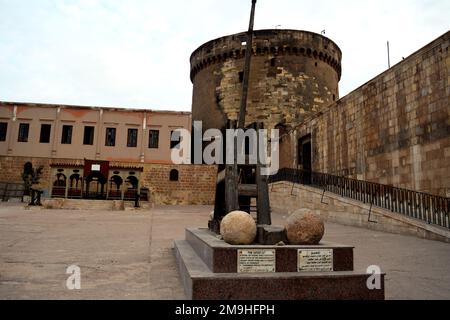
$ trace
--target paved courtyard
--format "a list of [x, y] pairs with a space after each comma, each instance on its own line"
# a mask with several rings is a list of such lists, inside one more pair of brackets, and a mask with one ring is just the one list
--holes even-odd
[[[185, 227], [205, 227], [211, 208], [203, 206], [170, 207], [157, 207], [153, 210], [137, 212], [129, 211], [124, 212], [51, 210], [29, 211], [17, 204], [0, 204], [0, 299], [185, 299], [180, 279], [177, 272], [172, 248], [174, 239], [183, 239]], [[325, 240], [355, 245], [355, 270], [366, 270], [369, 265], [378, 265], [387, 273], [386, 286], [387, 299], [450, 299], [450, 245], [443, 243], [328, 223]], [[69, 291], [66, 287], [66, 270], [71, 264], [81, 267], [81, 291]], [[275, 224], [282, 224], [284, 217], [274, 213]]]

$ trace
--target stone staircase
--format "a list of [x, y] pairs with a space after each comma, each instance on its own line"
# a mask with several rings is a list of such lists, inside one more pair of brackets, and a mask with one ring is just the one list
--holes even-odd
[[325, 193], [321, 190], [313, 187], [300, 184], [292, 184], [292, 182], [281, 181], [273, 183], [270, 187], [270, 198], [272, 209], [276, 212], [289, 215], [299, 209], [306, 208], [319, 215], [326, 221], [346, 225], [360, 227], [383, 232], [413, 236], [425, 239], [450, 243], [450, 230], [416, 219], [359, 201], [346, 198], [330, 192]]

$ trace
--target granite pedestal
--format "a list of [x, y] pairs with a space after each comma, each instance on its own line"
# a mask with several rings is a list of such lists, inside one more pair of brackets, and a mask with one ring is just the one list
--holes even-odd
[[[325, 242], [317, 246], [263, 246], [259, 245], [241, 246], [232, 246], [219, 239], [215, 234], [206, 229], [186, 229], [186, 240], [175, 241], [175, 251], [178, 267], [183, 283], [187, 298], [195, 300], [362, 300], [383, 300], [385, 296], [384, 287], [384, 273], [381, 277], [382, 288], [378, 290], [370, 290], [367, 286], [367, 281], [371, 275], [364, 273], [358, 273], [353, 270], [353, 247]], [[299, 271], [299, 251], [306, 251], [331, 252], [332, 257], [329, 257], [330, 270], [309, 272]], [[252, 272], [252, 268], [242, 271], [242, 261], [238, 256], [244, 252], [260, 252], [273, 253], [273, 270], [268, 269], [263, 272]]]

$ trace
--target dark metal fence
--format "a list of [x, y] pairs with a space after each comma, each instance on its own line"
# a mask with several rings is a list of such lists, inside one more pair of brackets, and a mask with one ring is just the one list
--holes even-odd
[[23, 183], [18, 183], [0, 182], [0, 200], [3, 201], [7, 201], [11, 198], [20, 198], [23, 202], [23, 197], [25, 194], [25, 187]]
[[295, 169], [282, 169], [275, 175], [270, 177], [269, 182], [271, 183], [283, 181], [307, 185], [319, 188], [325, 191], [373, 205], [382, 208], [413, 218], [446, 228], [450, 230], [450, 220], [449, 216], [450, 202], [450, 198], [443, 197], [385, 185], [321, 173], [304, 171]]

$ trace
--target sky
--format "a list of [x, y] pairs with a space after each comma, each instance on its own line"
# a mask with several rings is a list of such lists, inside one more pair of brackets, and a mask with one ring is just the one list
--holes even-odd
[[[223, 36], [247, 30], [251, 4], [251, 0], [175, 0], [169, 1], [137, 0], [0, 0], [0, 101], [27, 102], [187, 111], [191, 110], [192, 86], [189, 76], [189, 57], [194, 50], [207, 41]], [[391, 48], [391, 65], [395, 64], [450, 30], [450, 0], [381, 0], [375, 1], [353, 0], [330, 1], [276, 0], [257, 0], [255, 29], [298, 29], [320, 33], [325, 29], [325, 35], [338, 44], [343, 53], [343, 73], [340, 83], [341, 97], [373, 78], [387, 69], [387, 40]]]

